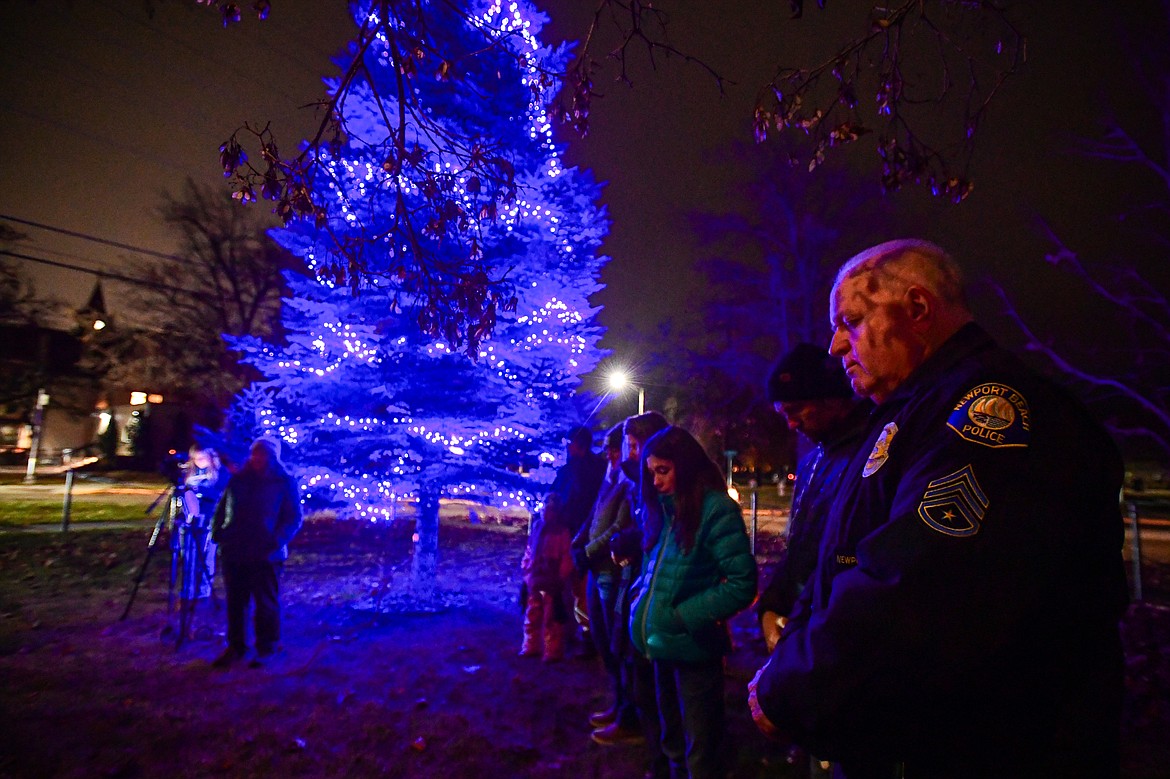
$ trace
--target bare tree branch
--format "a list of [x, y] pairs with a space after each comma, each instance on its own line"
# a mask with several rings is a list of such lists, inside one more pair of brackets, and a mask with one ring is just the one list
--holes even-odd
[[[522, 31], [509, 25], [506, 12], [491, 21], [469, 15], [466, 0], [372, 0], [350, 47], [349, 57], [328, 99], [314, 104], [322, 115], [315, 134], [295, 156], [281, 155], [272, 128], [244, 125], [221, 145], [221, 164], [240, 201], [270, 200], [284, 223], [310, 219], [330, 233], [333, 244], [321, 247], [315, 271], [332, 283], [392, 290], [395, 300], [419, 302], [421, 329], [475, 354], [479, 340], [491, 332], [497, 310], [508, 310], [516, 299], [507, 271], [484, 262], [479, 225], [517, 202], [519, 184], [509, 159], [494, 151], [491, 139], [453, 131], [417, 102], [415, 80], [431, 76], [474, 94], [475, 80], [462, 77], [488, 54], [516, 57], [542, 110], [586, 136], [598, 78], [612, 67], [614, 82], [632, 83], [632, 57], [640, 52], [654, 69], [670, 58], [701, 69], [722, 93], [729, 81], [701, 57], [673, 45], [668, 34], [671, 18], [662, 5], [648, 0], [597, 0], [582, 46], [564, 72], [558, 72], [521, 44]], [[865, 33], [840, 45], [833, 56], [813, 67], [783, 66], [758, 94], [754, 113], [756, 137], [762, 141], [772, 132], [797, 132], [813, 139], [807, 169], [820, 167], [830, 150], [874, 133], [882, 185], [891, 191], [909, 183], [925, 185], [937, 195], [960, 203], [974, 188], [967, 171], [978, 129], [993, 99], [1026, 59], [1026, 43], [1002, 6], [991, 0], [903, 0], [895, 5], [872, 7]], [[366, 224], [358, 203], [341, 204], [342, 215], [326, 193], [338, 182], [329, 165], [345, 142], [361, 142], [382, 159], [383, 178], [367, 192], [369, 198], [389, 198], [396, 206], [388, 224]], [[345, 98], [356, 90], [371, 90], [382, 125], [376, 137], [356, 139]], [[477, 44], [459, 50], [433, 33], [442, 16], [460, 18], [483, 35]], [[225, 25], [241, 21], [244, 4], [231, 0], [195, 0], [219, 11]], [[374, 61], [392, 64], [396, 77], [386, 95], [378, 91], [370, 68]], [[370, 253], [388, 245], [399, 251], [389, 273], [377, 270]], [[452, 177], [472, 179], [475, 184], [471, 206], [452, 194]], [[269, 0], [256, 0], [251, 9], [262, 19], [270, 9]], [[935, 132], [935, 119], [952, 115], [949, 129]], [[549, 99], [562, 77], [567, 85], [558, 102]], [[910, 74], [921, 72], [938, 81], [917, 84]], [[792, 0], [793, 18], [801, 17], [804, 2]]]
[[180, 258], [129, 262], [127, 274], [138, 282], [126, 293], [138, 315], [131, 320], [85, 336], [91, 349], [87, 365], [112, 385], [126, 383], [184, 396], [192, 400], [222, 405], [241, 387], [247, 374], [225, 345], [222, 335], [274, 336], [284, 289], [283, 271], [297, 266], [295, 259], [265, 236], [268, 219], [257, 220], [262, 215], [237, 208], [226, 193], [201, 188], [188, 181], [181, 195], [164, 197], [161, 215], [180, 237]]
[[[876, 132], [883, 188], [893, 191], [908, 183], [927, 185], [934, 195], [961, 203], [974, 189], [967, 172], [977, 131], [992, 100], [1026, 60], [1026, 41], [1009, 19], [1004, 7], [992, 2], [951, 3], [908, 0], [894, 7], [874, 7], [868, 32], [841, 46], [831, 58], [813, 67], [779, 67], [772, 81], [758, 93], [755, 112], [756, 139], [762, 141], [772, 132], [798, 131], [808, 135], [815, 142], [808, 169], [817, 168], [831, 148], [858, 141], [861, 137]], [[925, 107], [933, 114], [952, 112], [959, 120], [959, 138], [922, 129], [930, 124], [917, 107]], [[933, 90], [907, 78], [907, 62], [913, 62], [918, 70], [937, 74], [940, 82]], [[952, 70], [959, 63], [967, 74], [967, 83], [958, 108], [954, 106]], [[922, 38], [933, 44], [934, 54], [923, 68]]]
[[[496, 150], [493, 140], [453, 129], [419, 103], [414, 81], [425, 76], [455, 82], [470, 94], [477, 89], [464, 73], [487, 55], [515, 58], [529, 75], [526, 82], [540, 104], [557, 79], [525, 42], [523, 29], [504, 15], [496, 22], [470, 16], [463, 3], [450, 0], [428, 4], [407, 0], [373, 1], [361, 24], [341, 76], [329, 99], [315, 105], [324, 113], [316, 134], [296, 156], [282, 156], [271, 128], [244, 125], [221, 146], [221, 163], [241, 202], [270, 199], [284, 223], [310, 218], [333, 238], [313, 270], [333, 283], [349, 285], [356, 293], [366, 286], [393, 290], [393, 296], [419, 303], [421, 329], [475, 354], [481, 339], [491, 332], [498, 309], [509, 310], [516, 298], [506, 269], [490, 267], [483, 259], [481, 226], [515, 201], [520, 187], [511, 160]], [[380, 175], [365, 195], [371, 199], [387, 197], [395, 204], [390, 222], [376, 225], [362, 218], [362, 212], [385, 214], [351, 200], [339, 205], [331, 199], [343, 190], [332, 167], [344, 142], [362, 145], [382, 159]], [[346, 98], [358, 89], [371, 94], [381, 126], [369, 137], [359, 137], [346, 110]], [[479, 44], [463, 50], [431, 32], [431, 26], [440, 13], [455, 17], [480, 34]], [[400, 258], [387, 272], [370, 261], [388, 246], [397, 247]], [[210, 0], [228, 23], [241, 19], [239, 4]], [[389, 82], [375, 80], [369, 65], [375, 60], [392, 65], [395, 78]], [[454, 181], [468, 181], [468, 193], [455, 193]], [[258, 149], [256, 164], [251, 161], [245, 147]]]
[[[1060, 372], [1077, 382], [1102, 392], [1107, 396], [1124, 398], [1150, 416], [1162, 430], [1170, 431], [1170, 411], [1163, 399], [1158, 399], [1145, 392], [1141, 382], [1089, 370], [1077, 365], [1063, 355], [1051, 342], [1042, 338], [1030, 327], [1004, 289], [996, 284], [995, 289], [1004, 304], [1004, 311], [1026, 338], [1025, 349], [1046, 358]], [[1132, 428], [1110, 425], [1115, 434], [1133, 437], [1133, 430], [1140, 430], [1144, 436], [1165, 444], [1166, 436], [1148, 427]], [[1170, 446], [1166, 446], [1165, 451], [1170, 455]]]

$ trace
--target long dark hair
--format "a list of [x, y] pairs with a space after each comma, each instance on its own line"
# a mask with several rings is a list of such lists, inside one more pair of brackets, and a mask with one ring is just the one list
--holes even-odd
[[675, 483], [674, 502], [675, 508], [674, 529], [684, 555], [692, 549], [701, 520], [704, 496], [710, 491], [723, 491], [725, 487], [720, 469], [694, 437], [682, 427], [669, 426], [651, 437], [643, 446], [641, 490], [644, 506], [658, 506], [658, 497], [646, 463], [650, 455], [672, 462], [675, 470]]

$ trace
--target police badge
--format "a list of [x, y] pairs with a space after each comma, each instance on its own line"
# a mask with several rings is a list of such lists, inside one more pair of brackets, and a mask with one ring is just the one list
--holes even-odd
[[899, 429], [896, 423], [891, 422], [883, 427], [868, 458], [862, 474], [863, 478], [871, 476], [879, 470], [889, 458], [889, 448], [893, 438]]

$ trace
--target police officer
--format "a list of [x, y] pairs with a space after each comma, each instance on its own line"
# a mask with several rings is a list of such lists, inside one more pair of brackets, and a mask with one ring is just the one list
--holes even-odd
[[923, 241], [903, 240], [881, 244], [849, 260], [839, 271], [831, 296], [832, 354], [841, 358], [855, 391], [876, 403], [865, 441], [849, 467], [831, 511], [817, 570], [776, 649], [748, 688], [753, 717], [764, 732], [782, 731], [819, 756], [833, 759], [843, 776], [970, 777], [1117, 777], [1123, 664], [1118, 625], [1127, 600], [1121, 552], [1123, 527], [1116, 502], [1124, 471], [1115, 445], [1082, 405], [1011, 357], [971, 320], [957, 266], [941, 248]]

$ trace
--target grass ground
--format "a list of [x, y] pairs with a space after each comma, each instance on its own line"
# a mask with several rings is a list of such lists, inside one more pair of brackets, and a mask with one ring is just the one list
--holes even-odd
[[[196, 614], [196, 637], [176, 649], [173, 614], [167, 610], [169, 548], [160, 544], [128, 619], [119, 620], [146, 549], [146, 529], [0, 534], [0, 722], [0, 777], [259, 777], [573, 777], [577, 779], [640, 776], [642, 753], [637, 746], [603, 748], [589, 741], [588, 713], [608, 705], [608, 684], [596, 661], [575, 657], [553, 666], [519, 657], [518, 567], [524, 541], [522, 528], [448, 521], [442, 529], [441, 610], [411, 614], [400, 597], [409, 576], [411, 522], [380, 528], [316, 521], [298, 537], [283, 578], [285, 653], [266, 669], [212, 670], [209, 661], [222, 649], [222, 614], [205, 603]], [[1125, 623], [1128, 673], [1125, 772], [1127, 779], [1165, 777], [1170, 754], [1170, 588], [1168, 569], [1157, 565], [1147, 575], [1147, 596], [1155, 603], [1132, 609]], [[735, 779], [797, 777], [781, 748], [762, 739], [748, 719], [744, 685], [764, 659], [750, 614], [732, 621], [737, 650], [730, 659], [724, 683], [730, 735], [729, 759]]]
[[[148, 510], [159, 496], [167, 490], [169, 483], [162, 476], [132, 472], [81, 472], [74, 480], [69, 512], [69, 523], [149, 521]], [[65, 477], [60, 474], [41, 474], [34, 485], [25, 485], [23, 473], [10, 470], [0, 473], [0, 528], [39, 525], [62, 524], [64, 512]], [[523, 523], [527, 517], [520, 513], [506, 514], [463, 501], [443, 501], [442, 514], [446, 518], [468, 517], [471, 511], [485, 522]], [[774, 485], [766, 485], [755, 489], [740, 486], [740, 501], [746, 516], [750, 516], [752, 492], [756, 493], [756, 508], [762, 512], [787, 511], [791, 497], [780, 495]], [[402, 516], [409, 519], [414, 509], [410, 504], [402, 504]]]
[[[70, 525], [97, 522], [149, 522], [156, 518], [161, 508], [155, 501], [170, 488], [169, 482], [160, 476], [130, 472], [80, 473], [72, 483], [69, 516]], [[9, 528], [61, 524], [64, 516], [65, 478], [60, 474], [41, 474], [33, 484], [25, 484], [22, 472], [0, 472], [0, 528]], [[440, 514], [448, 518], [467, 518], [474, 512], [477, 520], [493, 523], [522, 524], [527, 515], [499, 511], [463, 501], [444, 501]], [[403, 503], [400, 516], [407, 519], [413, 515], [414, 506]]]

